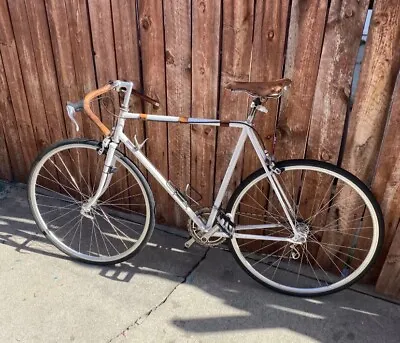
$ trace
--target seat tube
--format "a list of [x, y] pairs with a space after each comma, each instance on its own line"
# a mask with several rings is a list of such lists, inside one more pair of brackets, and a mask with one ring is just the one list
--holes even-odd
[[294, 213], [290, 206], [290, 204], [287, 199], [283, 191], [281, 192], [282, 189], [276, 179], [274, 179], [265, 161], [265, 154], [262, 147], [257, 138], [252, 130], [248, 128], [248, 135], [252, 144], [261, 163], [266, 173], [271, 185], [286, 216], [294, 233], [298, 232], [297, 231], [296, 226], [293, 221], [291, 214]]

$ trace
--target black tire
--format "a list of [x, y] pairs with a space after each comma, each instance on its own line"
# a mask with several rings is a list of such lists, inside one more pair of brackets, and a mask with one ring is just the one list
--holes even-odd
[[[231, 239], [229, 245], [234, 258], [245, 271], [249, 275], [255, 280], [264, 286], [285, 294], [297, 296], [317, 296], [324, 295], [336, 292], [348, 287], [362, 278], [368, 271], [378, 255], [382, 247], [384, 232], [384, 221], [381, 209], [377, 201], [367, 186], [359, 179], [348, 171], [336, 166], [325, 162], [313, 160], [289, 160], [276, 163], [276, 167], [284, 173], [286, 169], [289, 170], [298, 167], [315, 167], [338, 174], [353, 184], [356, 185], [369, 201], [377, 220], [377, 226], [374, 230], [378, 236], [376, 247], [372, 253], [372, 257], [369, 262], [357, 276], [337, 288], [326, 290], [322, 290], [315, 292], [299, 292], [294, 289], [282, 289], [264, 281], [248, 268], [248, 265], [238, 253], [238, 244], [235, 242], [236, 250], [234, 246], [235, 239]], [[228, 202], [226, 213], [231, 213], [236, 202], [239, 196], [244, 197], [246, 193], [242, 192], [257, 179], [265, 175], [264, 169], [260, 168], [245, 179], [235, 190]], [[239, 208], [238, 203], [235, 207]]]
[[[29, 204], [34, 218], [40, 231], [60, 250], [75, 260], [91, 264], [100, 265], [110, 265], [122, 262], [129, 259], [141, 251], [148, 241], [153, 233], [155, 222], [155, 204], [152, 192], [145, 178], [138, 167], [126, 156], [121, 151], [117, 150], [114, 152], [118, 162], [134, 177], [142, 193], [146, 208], [146, 215], [144, 221], [144, 228], [137, 241], [130, 249], [118, 256], [108, 258], [104, 261], [97, 259], [93, 256], [82, 255], [82, 253], [67, 247], [57, 238], [50, 231], [43, 219], [36, 201], [36, 181], [42, 167], [51, 157], [59, 151], [64, 152], [68, 147], [72, 148], [77, 146], [90, 149], [97, 155], [97, 151], [101, 148], [101, 142], [82, 138], [68, 139], [60, 141], [50, 146], [40, 153], [32, 165], [27, 187]], [[102, 214], [108, 218], [114, 218], [114, 213], [111, 214], [99, 211], [100, 215]], [[125, 217], [121, 217], [115, 216], [122, 222], [129, 222]], [[129, 223], [125, 225], [128, 229]], [[120, 232], [114, 230], [117, 234]], [[139, 225], [135, 223], [131, 225]], [[120, 238], [121, 242], [124, 239]], [[79, 248], [81, 247], [79, 242]]]

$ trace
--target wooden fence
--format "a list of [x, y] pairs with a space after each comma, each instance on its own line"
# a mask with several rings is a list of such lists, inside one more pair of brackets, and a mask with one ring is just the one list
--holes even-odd
[[[269, 117], [259, 117], [256, 124], [267, 147], [280, 159], [308, 157], [338, 164], [354, 173], [370, 186], [382, 205], [386, 223], [386, 235], [383, 252], [367, 281], [376, 282], [378, 291], [400, 297], [400, 103], [400, 2], [396, 0], [374, 0], [373, 13], [354, 102], [350, 101], [353, 71], [370, 0], [213, 0], [0, 0], [0, 178], [25, 182], [29, 168], [38, 151], [52, 142], [76, 135], [73, 125], [65, 118], [64, 105], [66, 101], [81, 99], [86, 92], [117, 78], [133, 80], [137, 87], [161, 102], [159, 113], [223, 119], [245, 119], [248, 96], [230, 93], [223, 87], [230, 81], [257, 81], [270, 80], [284, 76], [293, 79], [292, 90], [281, 101], [269, 104]], [[202, 194], [204, 206], [209, 205], [219, 186], [237, 136], [237, 131], [176, 125], [135, 123], [128, 126], [128, 134], [151, 138], [146, 147], [148, 156], [165, 175], [181, 188], [189, 183]], [[184, 227], [186, 218], [154, 181], [150, 180], [157, 202], [158, 221]], [[237, 168], [231, 190], [247, 175], [258, 167], [254, 154], [247, 148]], [[83, 136], [100, 138], [94, 126], [82, 118]], [[133, 106], [136, 111], [155, 112], [136, 100]]]

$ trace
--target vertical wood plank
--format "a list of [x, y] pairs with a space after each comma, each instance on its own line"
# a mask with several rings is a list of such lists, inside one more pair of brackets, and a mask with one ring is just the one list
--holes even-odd
[[[168, 114], [176, 116], [190, 116], [191, 112], [191, 11], [190, 2], [183, 0], [170, 2], [164, 1], [165, 50], [166, 52], [166, 72], [167, 104]], [[190, 183], [190, 127], [186, 125], [174, 124], [168, 125], [168, 168], [169, 176], [172, 181], [180, 190], [184, 190], [185, 186]], [[176, 225], [184, 227], [187, 222], [187, 217], [177, 204], [173, 204], [171, 211], [171, 221]]]
[[[64, 107], [67, 101], [72, 101], [79, 98], [78, 93], [71, 41], [69, 30], [67, 13], [64, 1], [46, 0], [46, 9], [50, 31], [52, 46], [57, 74], [57, 77], [64, 117], [66, 114]], [[81, 132], [76, 132], [75, 127], [70, 120], [65, 120], [66, 128], [66, 132], [69, 137], [76, 137], [81, 136]], [[76, 119], [80, 127], [82, 127], [82, 116], [76, 116]]]
[[[338, 1], [334, 0], [330, 5], [319, 67], [311, 113], [310, 127], [304, 127], [303, 137], [307, 140], [307, 129], [309, 130], [306, 154], [307, 158], [322, 160], [335, 164], [338, 160], [344, 125], [348, 108], [352, 78], [366, 14], [370, 0], [359, 1], [355, 0]], [[329, 179], [325, 177], [317, 178], [316, 174], [312, 180], [310, 175], [306, 186], [302, 188], [301, 198], [304, 205], [301, 210], [303, 215], [306, 218], [312, 215], [313, 205], [319, 203], [322, 207], [324, 201], [328, 201], [329, 197], [323, 199], [327, 188], [332, 186]], [[326, 223], [327, 213], [324, 211], [313, 220], [313, 225], [323, 227]], [[313, 253], [317, 254], [318, 246], [313, 244]], [[301, 157], [304, 152], [302, 147], [297, 157]]]
[[12, 169], [9, 154], [7, 147], [4, 127], [2, 121], [2, 125], [0, 127], [0, 167], [1, 165], [0, 172], [0, 179], [3, 179], [11, 181], [13, 178]]
[[[117, 72], [118, 79], [133, 81], [135, 89], [142, 90], [139, 51], [139, 43], [137, 25], [136, 1], [128, 0], [111, 0], [111, 6], [112, 10], [114, 35]], [[143, 141], [145, 137], [144, 122], [136, 120], [127, 120], [125, 126], [124, 130], [128, 137], [132, 139], [136, 134], [138, 141]], [[143, 108], [142, 103], [139, 98], [133, 96], [130, 100], [130, 111], [138, 113], [143, 113]], [[131, 203], [134, 202], [134, 197], [138, 190], [134, 188], [136, 182], [132, 178], [128, 177], [128, 196]], [[141, 171], [147, 176], [146, 169], [142, 166]], [[132, 204], [131, 210], [138, 210]], [[128, 153], [128, 148], [124, 150]], [[134, 161], [138, 164], [137, 160]]]
[[[114, 32], [115, 50], [117, 66], [117, 73], [118, 79], [133, 81], [136, 89], [142, 90], [139, 51], [139, 44], [137, 28], [136, 11], [136, 1], [128, 0], [111, 0]], [[132, 137], [136, 134], [139, 141], [143, 140], [145, 136], [143, 123], [139, 121], [127, 120], [125, 127], [125, 131], [128, 136]], [[131, 97], [130, 110], [139, 113], [143, 111], [142, 103], [138, 97]]]
[[[192, 3], [192, 116], [196, 117], [211, 118], [216, 118], [217, 105], [219, 61], [220, 27], [221, 5], [220, 1], [201, 1], [197, 0]], [[211, 206], [213, 195], [216, 133], [214, 128], [203, 126], [191, 126], [191, 184], [202, 196], [201, 206]]]
[[[281, 78], [283, 69], [284, 57], [284, 50], [286, 35], [288, 8], [289, 2], [273, 0], [273, 1], [256, 1], [253, 47], [252, 50], [251, 75], [251, 81], [270, 81], [276, 79]], [[277, 112], [277, 100], [270, 100], [267, 105], [269, 113], [265, 114], [258, 113], [254, 122], [255, 127], [260, 134], [265, 146], [268, 151], [272, 152], [275, 131]], [[244, 166], [243, 175], [246, 176], [257, 169], [261, 166], [252, 146], [248, 143], [245, 148]]]
[[[353, 108], [349, 118], [348, 135], [346, 140], [342, 167], [348, 170], [360, 178], [363, 182], [370, 184], [373, 175], [378, 153], [380, 148], [387, 117], [387, 113], [396, 78], [400, 65], [400, 52], [398, 48], [400, 41], [400, 3], [392, 0], [377, 0], [375, 3], [370, 27], [357, 91]], [[354, 223], [354, 218], [362, 218], [364, 207], [357, 207], [357, 197], [355, 193], [350, 191], [343, 191], [338, 197], [337, 202], [342, 204], [341, 213], [341, 224]], [[350, 246], [352, 237], [340, 237], [336, 236], [324, 239], [325, 242], [331, 242], [334, 238], [337, 245]], [[363, 220], [362, 237], [371, 237], [372, 233], [368, 220]], [[358, 249], [369, 248], [370, 241], [366, 239], [359, 242]], [[357, 265], [357, 260], [353, 259], [352, 264]], [[359, 250], [354, 253], [357, 258]]]
[[369, 183], [372, 177], [386, 121], [387, 113], [398, 70], [400, 66], [400, 3], [396, 0], [376, 0], [375, 3], [363, 61], [354, 105], [350, 115], [348, 133], [342, 166], [356, 175], [365, 182]]
[[[102, 86], [111, 80], [117, 80], [117, 64], [115, 52], [114, 36], [113, 19], [110, 0], [94, 0], [88, 2], [92, 34], [92, 38], [95, 60], [95, 66], [98, 85]], [[116, 172], [112, 175], [112, 180], [108, 189], [106, 195], [121, 194], [123, 198], [129, 197], [129, 190], [127, 181], [128, 175], [124, 169], [118, 168]], [[115, 123], [115, 117], [107, 111], [105, 107], [101, 105], [101, 112], [102, 120], [110, 129]], [[109, 110], [118, 115], [119, 107], [119, 100], [115, 92], [111, 92], [111, 96], [113, 101], [113, 106], [110, 106]]]
[[[1, 57], [0, 55], [0, 120], [4, 129], [4, 139], [7, 144], [7, 152], [10, 158], [10, 165], [12, 170], [13, 178], [17, 181], [23, 182], [25, 179], [28, 172], [28, 166], [25, 161], [26, 156], [24, 152], [21, 148], [22, 144], [20, 139], [17, 121], [12, 104], [4, 68]], [[4, 41], [0, 41], [2, 46]], [[3, 158], [6, 159], [5, 155]]]
[[[71, 39], [71, 48], [73, 59], [77, 85], [76, 83], [78, 99], [81, 99], [89, 92], [97, 87], [95, 69], [94, 65], [92, 47], [90, 26], [87, 3], [86, 0], [70, 0], [65, 2], [68, 21], [69, 31]], [[85, 137], [96, 139], [101, 139], [101, 134], [98, 128], [91, 121], [84, 112], [81, 114], [83, 126], [82, 130]], [[98, 107], [94, 106], [95, 113], [99, 113]]]
[[[247, 2], [232, 0], [223, 2], [222, 52], [221, 73], [219, 120], [245, 120], [247, 115], [248, 107], [248, 96], [243, 93], [235, 93], [225, 89], [226, 85], [233, 81], [249, 81], [250, 75], [252, 40], [254, 21], [254, 1]], [[225, 128], [220, 127], [218, 131], [216, 161], [215, 194], [217, 193], [227, 168], [240, 133], [239, 129]], [[229, 199], [233, 191], [240, 183], [243, 164], [243, 155], [238, 162], [227, 193], [227, 198]]]
[[277, 139], [275, 153], [278, 160], [287, 159], [300, 158], [304, 157], [311, 111], [321, 53], [327, 9], [327, 1], [323, 0], [314, 1], [308, 0], [293, 0], [292, 6], [288, 38], [287, 56], [285, 70], [285, 77], [290, 78], [293, 82], [289, 91], [283, 95], [282, 100], [279, 119], [277, 125]]
[[46, 114], [44, 107], [42, 94], [38, 72], [33, 47], [29, 25], [25, 25], [28, 21], [27, 12], [24, 0], [9, 1], [9, 8], [19, 59], [28, 106], [32, 121], [33, 128], [38, 149], [42, 150], [50, 144], [50, 137]]
[[[163, 14], [162, 2], [155, 0], [147, 1], [139, 0], [139, 28], [141, 44], [142, 71], [143, 77], [143, 88], [145, 93], [159, 101], [161, 107], [157, 110], [151, 105], [146, 103], [145, 108], [146, 113], [166, 114], [165, 73]], [[165, 177], [168, 177], [168, 154], [167, 125], [163, 123], [146, 123], [146, 134], [149, 140], [146, 144], [148, 157]], [[156, 200], [157, 220], [162, 223], [170, 222], [168, 210], [171, 206], [169, 196], [159, 184], [151, 177], [150, 182]]]
[[[19, 167], [23, 173], [19, 174], [24, 178], [20, 181], [26, 180], [27, 174], [31, 164], [38, 153], [27, 101], [18, 54], [16, 46], [6, 1], [0, 0], [0, 7], [1, 37], [0, 52], [2, 59], [4, 71], [2, 77], [4, 77], [8, 86], [9, 98], [5, 101], [11, 101], [18, 130], [18, 134], [20, 139], [21, 145], [23, 147], [22, 152], [24, 159], [24, 163]], [[22, 153], [19, 150], [18, 154]]]
[[63, 111], [60, 96], [56, 68], [53, 56], [51, 41], [45, 6], [44, 1], [25, 1], [26, 5], [28, 20], [32, 41], [32, 47], [35, 57], [44, 108], [47, 118], [50, 136], [50, 140], [53, 142], [66, 138], [65, 117]]
[[[117, 79], [117, 69], [116, 64], [114, 39], [112, 17], [110, 0], [89, 0], [88, 5], [89, 9], [92, 34], [93, 50], [94, 48], [95, 65], [97, 81], [99, 87], [105, 85], [108, 81]], [[112, 127], [113, 117], [105, 111], [102, 111], [102, 121], [110, 128]]]
[[348, 109], [353, 72], [360, 43], [365, 18], [370, 0], [350, 0], [344, 1], [334, 0], [331, 4], [325, 31], [325, 35], [314, 98], [311, 114], [311, 120], [306, 157], [323, 160], [335, 164], [337, 163], [346, 114]]
[[400, 225], [397, 226], [396, 233], [387, 256], [376, 286], [376, 290], [379, 292], [399, 299], [400, 295], [400, 253], [399, 255], [400, 247]]
[[[394, 254], [398, 254], [400, 250], [393, 250], [396, 246], [391, 247], [392, 242], [396, 234], [400, 235], [396, 232], [400, 219], [400, 158], [399, 154], [400, 148], [400, 72], [398, 75], [396, 85], [394, 92], [384, 137], [377, 164], [378, 167], [371, 186], [373, 192], [381, 206], [384, 217], [385, 225], [385, 231], [383, 248], [369, 275], [369, 279], [375, 281], [378, 276], [381, 269], [382, 271], [377, 284], [377, 289], [385, 293], [385, 286], [391, 277], [392, 273], [398, 268], [398, 263], [392, 266], [394, 270], [391, 272], [390, 263], [382, 270], [382, 266], [392, 259]], [[388, 287], [388, 293], [393, 293], [391, 289], [393, 285]], [[384, 260], [388, 256], [388, 261]], [[389, 248], [391, 249], [389, 255]]]

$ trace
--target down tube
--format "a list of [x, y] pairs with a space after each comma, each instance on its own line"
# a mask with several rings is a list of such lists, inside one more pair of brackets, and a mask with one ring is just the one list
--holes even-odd
[[120, 133], [119, 137], [124, 144], [134, 155], [157, 181], [175, 201], [186, 213], [196, 224], [196, 225], [204, 230], [205, 227], [202, 221], [198, 218], [196, 214], [186, 202], [182, 201], [180, 197], [177, 194], [177, 190], [173, 190], [171, 186], [168, 183], [168, 181], [147, 158], [140, 150], [137, 150], [135, 146], [124, 133]]

